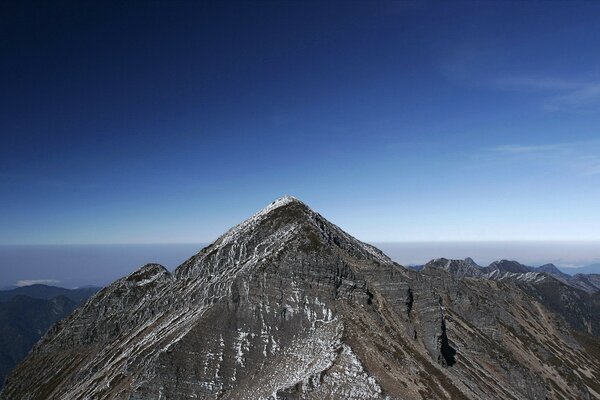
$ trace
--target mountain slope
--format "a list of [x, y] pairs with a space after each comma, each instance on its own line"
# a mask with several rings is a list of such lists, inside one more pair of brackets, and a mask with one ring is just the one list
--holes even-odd
[[[584, 275], [566, 278], [562, 275], [556, 273], [556, 268], [551, 264], [536, 268], [525, 266], [514, 261], [501, 261], [490, 264], [501, 267], [491, 268], [477, 266], [471, 259], [459, 260], [435, 259], [426, 264], [427, 269], [440, 269], [448, 272], [453, 279], [471, 278], [509, 283], [532, 296], [549, 310], [561, 316], [572, 329], [600, 337], [600, 295], [594, 284], [594, 275]], [[503, 265], [509, 265], [506, 269], [502, 268]]]
[[103, 289], [70, 316], [53, 327], [10, 376], [0, 397], [38, 399], [133, 399], [166, 398], [248, 399], [267, 398], [306, 399], [448, 398], [457, 399], [542, 399], [549, 398], [592, 399], [599, 390], [600, 359], [588, 355], [598, 347], [595, 336], [574, 332], [561, 316], [549, 312], [539, 301], [510, 282], [456, 278], [440, 268], [427, 268], [421, 273], [398, 266], [377, 249], [353, 238], [294, 198], [284, 197], [229, 231], [171, 273], [159, 265], [148, 265]]
[[5, 378], [15, 365], [23, 359], [33, 346], [52, 324], [70, 314], [76, 308], [76, 303], [64, 296], [60, 296], [50, 300], [36, 299], [21, 295], [17, 295], [5, 302], [0, 302], [0, 389]]
[[573, 286], [581, 289], [589, 293], [595, 293], [600, 292], [600, 274], [576, 274], [570, 278], [568, 282]]

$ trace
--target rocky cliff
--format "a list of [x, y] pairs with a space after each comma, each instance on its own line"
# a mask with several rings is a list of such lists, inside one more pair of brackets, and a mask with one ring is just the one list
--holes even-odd
[[70, 316], [53, 327], [8, 378], [0, 399], [173, 399], [192, 398], [215, 399], [541, 399], [552, 398], [585, 399], [600, 398], [600, 349], [597, 338], [584, 329], [576, 330], [559, 313], [553, 312], [538, 298], [511, 281], [482, 279], [470, 275], [470, 262], [459, 266], [461, 278], [435, 265], [420, 272], [405, 269], [368, 244], [360, 242], [293, 197], [283, 197], [234, 228], [170, 273], [160, 265], [149, 264], [100, 291]]

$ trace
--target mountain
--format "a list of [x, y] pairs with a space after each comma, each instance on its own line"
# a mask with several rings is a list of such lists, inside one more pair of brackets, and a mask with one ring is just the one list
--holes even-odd
[[[549, 275], [559, 281], [573, 288], [579, 289], [589, 293], [593, 293], [600, 292], [600, 275], [594, 274], [577, 274], [573, 276], [564, 273], [553, 264], [547, 264], [537, 267], [526, 266], [516, 261], [502, 260], [493, 262], [488, 267], [482, 267], [476, 264], [470, 257], [463, 260], [439, 258], [429, 262], [423, 267], [438, 268], [444, 269], [454, 277], [460, 279], [467, 277], [477, 277], [494, 280], [506, 280], [530, 282], [534, 282], [545, 281]], [[421, 268], [415, 270], [421, 270]]]
[[[592, 274], [577, 274], [572, 276], [562, 272], [553, 264], [546, 264], [539, 267], [531, 267], [523, 265], [515, 261], [503, 261], [492, 263], [488, 268], [482, 268], [487, 278], [494, 279], [512, 279], [529, 282], [546, 280], [546, 276], [550, 276], [563, 283], [574, 288], [582, 290], [588, 293], [595, 293], [600, 291], [600, 275]], [[501, 267], [493, 267], [491, 266], [504, 265]], [[452, 260], [456, 262], [461, 260]]]
[[528, 267], [515, 261], [505, 260], [499, 260], [501, 261], [496, 261], [492, 263], [487, 267], [483, 268], [484, 273], [488, 273], [496, 271], [500, 273], [526, 273], [532, 270]]
[[[561, 316], [574, 330], [585, 331], [596, 336], [600, 335], [600, 279], [600, 275], [577, 275], [573, 277], [559, 273], [554, 265], [548, 264], [537, 268], [525, 266], [514, 261], [501, 261], [490, 264], [497, 267], [480, 267], [468, 258], [464, 260], [435, 259], [425, 265], [430, 269], [440, 269], [449, 273], [453, 279], [461, 279], [468, 278], [508, 282], [515, 285], [541, 302], [545, 307]], [[501, 267], [508, 265], [507, 269]]]
[[424, 266], [424, 268], [441, 268], [458, 278], [471, 277], [476, 277], [484, 275], [481, 267], [474, 262], [470, 257], [463, 260], [449, 260], [444, 258], [440, 258], [431, 261]]
[[[445, 269], [430, 265], [419, 272], [398, 265], [377, 249], [354, 238], [293, 197], [283, 197], [235, 227], [170, 273], [161, 265], [149, 264], [103, 289], [49, 331], [9, 376], [0, 399], [173, 399], [190, 398], [221, 399], [544, 399], [549, 398], [592, 399], [600, 392], [600, 347], [596, 331], [576, 328], [513, 280], [493, 280], [467, 276], [459, 279]], [[461, 265], [460, 271], [469, 271], [469, 265]]]
[[532, 268], [532, 270], [539, 272], [544, 272], [554, 276], [560, 279], [565, 280], [567, 281], [571, 279], [571, 275], [565, 273], [558, 269], [555, 265], [550, 263], [551, 264], [546, 264], [538, 267], [536, 268]]
[[59, 287], [40, 284], [34, 284], [34, 285], [19, 287], [8, 290], [0, 290], [0, 302], [7, 301], [18, 295], [23, 295], [31, 298], [48, 300], [59, 296], [63, 296], [76, 303], [88, 298], [101, 288], [95, 287], [89, 287], [74, 289], [68, 289]]
[[79, 302], [92, 295], [99, 289], [72, 290], [42, 285], [33, 285], [0, 292], [0, 388], [9, 372], [26, 356], [33, 346], [54, 323], [70, 314], [77, 306]]
[[595, 263], [597, 264], [593, 264], [581, 267], [573, 268], [563, 268], [562, 271], [566, 273], [571, 275], [580, 274], [600, 274], [600, 263]]
[[569, 283], [573, 286], [581, 289], [589, 293], [600, 292], [600, 274], [577, 274], [569, 279]]

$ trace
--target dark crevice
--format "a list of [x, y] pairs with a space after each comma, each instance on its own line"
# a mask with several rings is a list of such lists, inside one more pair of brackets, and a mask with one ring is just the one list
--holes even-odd
[[438, 359], [443, 365], [451, 367], [456, 363], [456, 357], [457, 352], [450, 344], [447, 336], [446, 329], [445, 321], [443, 318], [441, 328], [442, 328], [442, 332], [439, 339], [441, 343], [440, 348], [440, 358]]
[[412, 310], [414, 299], [412, 290], [409, 288], [408, 287], [407, 297], [405, 302], [406, 312], [409, 318]]

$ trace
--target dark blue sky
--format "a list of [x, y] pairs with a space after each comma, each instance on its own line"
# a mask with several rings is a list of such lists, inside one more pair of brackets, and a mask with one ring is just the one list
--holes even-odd
[[297, 196], [359, 238], [372, 241], [427, 240], [600, 239], [600, 22], [600, 2], [424, 2], [87, 2], [19, 3], [0, 4], [0, 135], [0, 244], [206, 242], [286, 192]]

